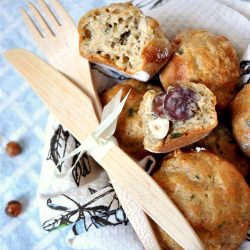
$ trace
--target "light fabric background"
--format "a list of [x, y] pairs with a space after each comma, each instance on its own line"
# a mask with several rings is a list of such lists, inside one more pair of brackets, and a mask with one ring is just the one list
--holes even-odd
[[[25, 48], [39, 55], [42, 55], [37, 49], [24, 24], [20, 15], [19, 8], [27, 6], [24, 0], [0, 0], [0, 51], [1, 55], [0, 60], [0, 192], [1, 196], [0, 205], [0, 250], [11, 249], [15, 250], [30, 249], [69, 249], [65, 243], [65, 236], [69, 229], [67, 227], [61, 230], [54, 231], [49, 234], [42, 230], [39, 219], [36, 197], [37, 187], [41, 168], [42, 156], [45, 134], [45, 130], [48, 114], [45, 108], [26, 82], [18, 75], [7, 61], [2, 57], [2, 53], [9, 48], [20, 47]], [[100, 1], [66, 0], [61, 0], [62, 3], [76, 22], [82, 14], [91, 8], [107, 4], [110, 1], [98, 0]], [[13, 198], [22, 202], [24, 211], [18, 218], [10, 218], [6, 216], [4, 212], [5, 204]], [[13, 159], [6, 156], [4, 150], [4, 146], [10, 140], [15, 140], [20, 142], [24, 150], [21, 155]], [[222, 0], [228, 5], [237, 9], [243, 14], [247, 15], [247, 10], [250, 9], [250, 2], [237, 0]]]

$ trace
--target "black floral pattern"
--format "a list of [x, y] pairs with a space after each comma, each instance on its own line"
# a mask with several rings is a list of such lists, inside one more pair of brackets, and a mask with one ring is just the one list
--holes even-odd
[[244, 61], [241, 61], [240, 65], [241, 73], [241, 77], [245, 75], [249, 75], [249, 77], [244, 84], [250, 83], [250, 61], [246, 60], [242, 60]]
[[[58, 128], [54, 133], [54, 134], [51, 139], [50, 144], [50, 149], [48, 155], [47, 160], [52, 160], [55, 164], [56, 166], [59, 162], [61, 158], [62, 159], [65, 155], [66, 148], [67, 144], [67, 141], [69, 137], [69, 133], [68, 131], [64, 131], [62, 126], [60, 124]], [[57, 166], [58, 170], [61, 172], [64, 162], [63, 162]]]
[[[51, 197], [47, 201], [47, 206], [52, 209], [62, 211], [62, 214], [55, 218], [48, 220], [43, 223], [43, 228], [47, 231], [51, 231], [68, 225], [74, 223], [72, 230], [77, 235], [83, 231], [87, 231], [92, 227], [98, 228], [109, 225], [109, 226], [113, 226], [121, 224], [127, 224], [128, 220], [115, 193], [112, 185], [109, 184], [100, 190], [95, 190], [89, 187], [90, 195], [95, 194], [93, 199], [82, 205], [75, 201], [71, 198], [66, 195], [62, 195], [66, 198], [74, 205], [75, 209], [70, 208], [53, 203]], [[110, 202], [105, 205], [99, 205], [100, 199], [104, 199], [107, 195], [111, 196]], [[82, 226], [79, 230], [79, 225], [80, 223]]]
[[[64, 130], [62, 126], [63, 125], [59, 125], [51, 139], [50, 143], [50, 147], [48, 155], [47, 160], [52, 160], [57, 167], [58, 171], [61, 172], [63, 167], [66, 163], [67, 161], [62, 163], [58, 164], [63, 157], [65, 157], [66, 150], [68, 146], [68, 142], [70, 135], [75, 145], [72, 149], [72, 150], [81, 145], [80, 144], [73, 136], [71, 136], [69, 132]], [[73, 159], [69, 162], [67, 163], [72, 165], [70, 166], [74, 166], [72, 169], [72, 175], [77, 186], [79, 186], [81, 178], [81, 177], [85, 177], [89, 174], [91, 173], [91, 165], [89, 160], [89, 156], [86, 155], [88, 154], [84, 154], [76, 164], [75, 167], [74, 165], [78, 157], [78, 154], [73, 157]]]
[[[78, 155], [75, 155], [73, 158], [72, 167], [73, 165], [72, 173], [74, 180], [77, 186], [79, 186], [81, 178], [81, 177], [85, 177], [89, 174], [91, 173], [91, 165], [89, 157], [87, 154], [83, 154], [83, 155], [76, 164], [75, 167], [74, 165], [78, 157]], [[76, 148], [80, 146], [80, 143], [76, 140], [75, 139], [76, 144]]]
[[247, 235], [246, 240], [249, 241], [250, 241], [250, 231]]

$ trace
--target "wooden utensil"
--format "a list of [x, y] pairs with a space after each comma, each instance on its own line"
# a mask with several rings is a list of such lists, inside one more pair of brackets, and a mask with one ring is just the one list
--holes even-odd
[[[40, 28], [40, 30], [35, 23], [24, 9], [21, 9], [23, 20], [33, 36], [36, 42], [51, 64], [53, 66], [77, 84], [90, 98], [95, 108], [96, 115], [100, 120], [102, 109], [99, 98], [92, 80], [90, 66], [87, 60], [79, 56], [78, 39], [78, 33], [75, 24], [67, 12], [57, 0], [50, 1], [54, 10], [57, 13], [54, 13], [44, 0], [39, 0], [41, 11], [33, 4], [29, 2], [27, 3], [33, 16]], [[118, 183], [112, 182], [116, 192], [129, 220], [142, 243], [145, 249], [150, 249], [159, 250], [160, 246], [152, 228], [149, 220], [146, 215], [129, 195], [118, 186]], [[59, 17], [60, 21], [55, 17]], [[45, 20], [47, 16], [48, 21]]]
[[[94, 115], [91, 100], [78, 88], [68, 79], [43, 61], [29, 52], [21, 49], [14, 49], [5, 53], [5, 56], [31, 85], [35, 91], [41, 98], [50, 110], [65, 127], [69, 129], [72, 133], [79, 141], [83, 141], [94, 129], [97, 123], [97, 119]], [[100, 163], [104, 167], [107, 172], [111, 174], [117, 183], [132, 196], [147, 214], [158, 224], [178, 243], [186, 249], [203, 249], [202, 243], [192, 228], [184, 217], [155, 181], [118, 147], [114, 146]]]
[[[102, 109], [95, 86], [87, 83], [92, 82], [92, 78], [89, 63], [86, 59], [82, 58], [79, 54], [78, 40], [78, 32], [72, 19], [60, 3], [56, 0], [50, 0], [50, 3], [56, 12], [55, 14], [44, 0], [38, 0], [39, 3], [43, 11], [42, 13], [35, 5], [30, 2], [27, 3], [32, 14], [36, 21], [35, 23], [25, 10], [21, 8], [23, 19], [26, 25], [29, 29], [37, 44], [53, 66], [67, 76], [93, 100], [95, 100], [94, 106], [97, 115], [102, 113]], [[50, 22], [46, 22], [45, 15], [49, 21]]]

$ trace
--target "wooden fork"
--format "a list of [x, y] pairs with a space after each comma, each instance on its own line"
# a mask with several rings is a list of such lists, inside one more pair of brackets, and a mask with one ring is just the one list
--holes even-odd
[[[39, 26], [36, 25], [36, 24], [25, 10], [21, 7], [21, 12], [25, 23], [33, 36], [36, 42], [51, 64], [69, 78], [89, 96], [94, 102], [96, 114], [99, 119], [102, 109], [97, 92], [92, 82], [90, 67], [88, 61], [79, 55], [78, 33], [75, 24], [69, 15], [60, 3], [56, 0], [51, 0], [50, 2], [52, 6], [56, 11], [56, 16], [44, 0], [38, 0], [44, 14], [32, 3], [28, 1], [28, 6], [34, 18], [37, 22]], [[50, 21], [46, 22], [45, 16]]]
[[[36, 42], [51, 64], [53, 66], [69, 78], [88, 95], [94, 104], [96, 115], [100, 120], [102, 109], [99, 98], [92, 80], [90, 68], [88, 61], [79, 55], [78, 33], [75, 24], [69, 15], [60, 3], [56, 0], [50, 0], [51, 5], [56, 11], [56, 16], [44, 0], [38, 0], [45, 14], [52, 26], [46, 21], [42, 12], [32, 3], [28, 2], [29, 9], [38, 23], [39, 28], [26, 11], [21, 7], [21, 11], [24, 21], [32, 34]], [[120, 188], [118, 183], [112, 183], [115, 189], [122, 205], [134, 229], [142, 243], [145, 249], [156, 250], [161, 249], [159, 244], [156, 238], [148, 217], [127, 193]]]

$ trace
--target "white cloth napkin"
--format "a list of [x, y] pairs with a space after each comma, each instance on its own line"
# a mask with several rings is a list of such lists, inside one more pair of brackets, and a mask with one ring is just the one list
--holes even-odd
[[[41, 221], [44, 229], [50, 231], [69, 225], [69, 233], [66, 241], [69, 246], [76, 249], [95, 249], [108, 250], [143, 249], [122, 208], [105, 171], [91, 159], [85, 156], [81, 160], [73, 169], [72, 166], [76, 160], [76, 157], [68, 160], [56, 167], [60, 159], [66, 155], [79, 145], [75, 138], [50, 115], [47, 127], [45, 145], [44, 158], [38, 192], [38, 197]], [[168, 1], [136, 0], [135, 3], [148, 15], [155, 17], [160, 23], [170, 40], [181, 30], [185, 28], [203, 28], [218, 34], [222, 34], [229, 38], [235, 47], [239, 56], [243, 58], [241, 65], [242, 73], [245, 83], [250, 81], [250, 46], [246, 51], [250, 38], [250, 21], [246, 18], [250, 16], [250, 12], [243, 8], [243, 2], [239, 5], [235, 5], [236, 1], [228, 0], [213, 1], [191, 0]], [[116, 72], [93, 65], [94, 77], [100, 91], [125, 78]], [[242, 244], [241, 249], [250, 249], [250, 241]], [[239, 9], [242, 14], [231, 8]]]

